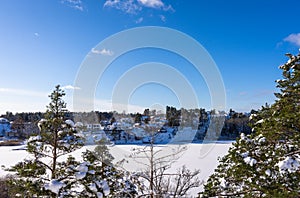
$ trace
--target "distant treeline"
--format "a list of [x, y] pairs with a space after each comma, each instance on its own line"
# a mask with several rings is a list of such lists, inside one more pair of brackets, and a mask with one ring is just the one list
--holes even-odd
[[[199, 129], [195, 139], [203, 139], [207, 131], [208, 127], [210, 123], [210, 116], [217, 113], [215, 110], [207, 111], [204, 109], [186, 109], [182, 108], [178, 110], [174, 107], [167, 106], [166, 109], [165, 119], [167, 120], [166, 125], [170, 127], [186, 126], [190, 126], [194, 129]], [[146, 108], [143, 114], [137, 113], [130, 113], [130, 114], [114, 112], [103, 112], [97, 111], [73, 113], [75, 112], [66, 112], [64, 116], [68, 119], [74, 120], [76, 122], [80, 122], [90, 124], [94, 124], [99, 123], [102, 121], [107, 121], [111, 123], [118, 121], [122, 118], [126, 117], [132, 118], [135, 122], [140, 121], [142, 116], [148, 116], [148, 122], [151, 116], [155, 116], [157, 112], [154, 110], [150, 111]], [[220, 139], [234, 139], [242, 133], [246, 134], [250, 134], [252, 131], [249, 125], [249, 118], [251, 114], [257, 112], [253, 110], [249, 113], [241, 113], [230, 109], [229, 113], [221, 112], [226, 115], [225, 123], [221, 132]], [[36, 124], [41, 119], [45, 117], [45, 112], [25, 112], [19, 113], [5, 112], [7, 113], [0, 116], [0, 117], [4, 117], [10, 121], [18, 123], [31, 123]]]

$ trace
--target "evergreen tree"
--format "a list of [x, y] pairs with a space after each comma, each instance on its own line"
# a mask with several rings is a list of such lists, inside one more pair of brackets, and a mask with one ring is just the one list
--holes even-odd
[[134, 122], [137, 123], [141, 123], [142, 119], [142, 115], [139, 113], [137, 113], [134, 118]]
[[65, 120], [65, 113], [67, 112], [66, 105], [63, 99], [65, 94], [58, 84], [50, 96], [51, 101], [47, 107], [47, 111], [44, 119], [39, 122], [40, 133], [39, 135], [30, 137], [27, 143], [27, 151], [30, 155], [30, 158], [23, 161], [17, 164], [10, 169], [11, 171], [15, 171], [18, 177], [10, 182], [11, 184], [15, 186], [24, 197], [45, 196], [49, 196], [56, 197], [60, 192], [60, 188], [66, 185], [65, 181], [69, 176], [65, 169], [66, 165], [71, 162], [70, 159], [65, 162], [65, 161], [58, 159], [62, 156], [69, 154], [82, 146], [82, 141], [83, 142], [74, 127], [74, 123], [70, 120]]
[[166, 106], [166, 118], [168, 121], [168, 126], [174, 127], [175, 126], [180, 126], [181, 116], [181, 110], [178, 110], [174, 107]]
[[253, 126], [254, 134], [246, 136], [242, 134], [229, 150], [228, 154], [220, 160], [220, 164], [215, 171], [209, 178], [203, 192], [199, 195], [203, 197], [211, 197], [215, 196], [226, 197], [300, 197], [300, 106], [300, 55], [294, 56], [288, 53], [289, 59], [284, 65], [280, 66], [283, 73], [283, 79], [276, 81], [280, 92], [274, 95], [278, 98], [273, 105], [266, 105], [256, 114], [251, 115]]
[[116, 124], [116, 120], [115, 117], [112, 117], [110, 121], [110, 123], [112, 126], [115, 122]]
[[76, 162], [74, 158], [72, 163], [69, 163], [68, 172], [70, 175], [74, 175], [74, 177], [68, 181], [69, 186], [66, 186], [61, 189], [62, 195], [70, 197], [133, 197], [136, 193], [136, 187], [133, 183], [133, 177], [128, 173], [120, 169], [117, 164], [113, 165], [112, 161], [114, 158], [109, 152], [109, 150], [106, 144], [109, 143], [102, 139], [98, 143], [94, 150], [95, 151], [86, 150], [83, 154], [83, 163]]
[[144, 118], [144, 120], [143, 120], [145, 124], [149, 124], [150, 120], [150, 110], [149, 109], [145, 109], [143, 114]]

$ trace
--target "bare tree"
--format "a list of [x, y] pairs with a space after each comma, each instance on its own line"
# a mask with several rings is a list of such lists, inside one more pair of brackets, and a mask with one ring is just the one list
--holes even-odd
[[129, 157], [133, 159], [136, 163], [141, 164], [143, 168], [139, 171], [134, 174], [141, 180], [143, 185], [139, 187], [140, 191], [139, 193], [139, 197], [179, 197], [186, 196], [189, 190], [193, 188], [199, 187], [202, 183], [198, 177], [200, 170], [192, 171], [183, 166], [179, 169], [175, 173], [170, 170], [172, 164], [178, 160], [186, 150], [186, 146], [176, 145], [168, 145], [162, 148], [160, 147], [156, 147], [154, 144], [155, 135], [152, 133], [150, 144], [145, 146], [141, 148], [134, 148], [132, 153]]

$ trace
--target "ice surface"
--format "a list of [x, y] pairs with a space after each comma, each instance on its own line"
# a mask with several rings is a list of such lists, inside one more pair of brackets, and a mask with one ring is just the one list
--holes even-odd
[[[191, 170], [200, 169], [199, 179], [206, 181], [211, 174], [212, 174], [218, 163], [217, 158], [226, 154], [228, 150], [231, 145], [231, 142], [221, 142], [219, 143], [195, 144], [186, 144], [187, 149], [182, 155], [171, 167], [168, 171], [171, 172], [176, 172], [178, 168], [184, 165]], [[111, 153], [115, 158], [115, 162], [125, 159], [129, 162], [123, 165], [125, 170], [132, 171], [136, 171], [142, 168], [140, 164], [138, 164], [132, 160], [128, 159], [128, 157], [132, 152], [132, 148], [137, 147], [144, 147], [144, 145], [115, 145], [109, 147]], [[9, 167], [24, 159], [30, 155], [24, 150], [11, 150], [13, 149], [22, 148], [20, 147], [15, 147], [0, 147], [0, 166], [3, 165]], [[88, 170], [88, 165], [83, 163], [78, 166], [76, 170], [78, 171], [78, 178], [84, 178]], [[76, 159], [80, 160], [82, 153], [87, 149], [93, 150], [95, 146], [84, 146], [84, 147], [76, 151], [72, 154]], [[162, 154], [167, 154], [172, 149], [165, 149], [173, 146], [169, 145], [155, 145], [155, 149], [162, 149]], [[199, 191], [203, 189], [203, 185], [199, 188], [193, 189], [190, 194], [196, 196]], [[1, 169], [0, 168], [0, 176], [3, 176], [8, 173]], [[104, 188], [106, 185], [102, 184], [103, 189], [106, 189], [105, 193], [109, 193], [109, 188]], [[105, 195], [100, 195], [99, 193], [98, 197], [107, 196]], [[59, 159], [65, 160], [63, 156]], [[69, 156], [65, 156], [66, 159]]]

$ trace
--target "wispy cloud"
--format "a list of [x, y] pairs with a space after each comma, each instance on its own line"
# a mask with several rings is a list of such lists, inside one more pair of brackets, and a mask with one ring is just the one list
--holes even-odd
[[115, 9], [120, 10], [126, 13], [131, 14], [136, 14], [144, 8], [159, 9], [165, 11], [170, 11], [168, 10], [174, 11], [173, 7], [171, 5], [167, 5], [161, 0], [106, 0], [104, 4], [104, 7], [110, 7]]
[[166, 22], [166, 17], [163, 15], [158, 16], [160, 17], [161, 21]]
[[34, 35], [34, 36], [39, 37], [40, 36], [39, 33], [35, 32]]
[[175, 9], [170, 5], [164, 5], [163, 8], [164, 11], [168, 11], [175, 12]]
[[61, 0], [61, 3], [66, 5], [76, 10], [83, 11], [84, 11], [84, 7], [82, 1], [80, 0]]
[[70, 85], [65, 85], [67, 86], [63, 86], [62, 89], [65, 90], [80, 90], [80, 87], [78, 87]]
[[131, 14], [135, 14], [142, 9], [134, 0], [106, 0], [105, 4], [104, 2], [104, 7], [110, 7], [115, 9], [120, 10], [126, 13]]
[[288, 42], [293, 44], [299, 47], [300, 47], [300, 33], [295, 33], [297, 34], [291, 34], [285, 38], [284, 39], [285, 42]]
[[141, 17], [135, 21], [137, 25], [138, 24], [141, 23], [143, 21], [143, 17]]
[[96, 54], [108, 56], [112, 56], [114, 53], [114, 52], [108, 49], [96, 50], [98, 49], [92, 48], [91, 52], [94, 54]]

